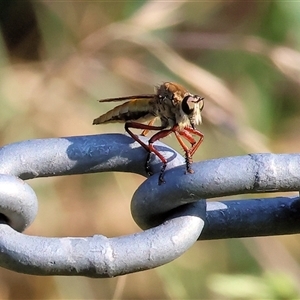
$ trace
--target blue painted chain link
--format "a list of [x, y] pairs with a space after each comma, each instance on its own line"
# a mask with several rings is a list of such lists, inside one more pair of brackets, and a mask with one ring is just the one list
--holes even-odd
[[[144, 168], [146, 152], [129, 137], [119, 134], [101, 135], [33, 140], [8, 145], [0, 149], [0, 266], [23, 273], [42, 275], [77, 275], [93, 277], [110, 277], [152, 268], [166, 263], [178, 257], [188, 249], [199, 239], [209, 239], [300, 233], [300, 224], [299, 220], [300, 204], [299, 197], [290, 198], [284, 197], [211, 202], [204, 199], [238, 194], [272, 192], [299, 191], [300, 183], [300, 154], [257, 154], [204, 161], [193, 164], [194, 174], [184, 176], [184, 159], [172, 149], [159, 142], [157, 147], [169, 161], [165, 178], [168, 183], [158, 186], [157, 174], [146, 180], [135, 192], [131, 205], [133, 218], [144, 231], [133, 235], [111, 238], [100, 235], [80, 238], [51, 238], [30, 236], [20, 233], [33, 222], [37, 212], [37, 199], [33, 189], [23, 180], [41, 177], [113, 171], [130, 172], [146, 176]], [[154, 158], [151, 164], [155, 173], [159, 172], [161, 162]]]

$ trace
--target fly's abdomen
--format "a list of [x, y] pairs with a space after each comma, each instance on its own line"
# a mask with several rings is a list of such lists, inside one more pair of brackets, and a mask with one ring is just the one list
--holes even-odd
[[141, 122], [145, 122], [150, 120], [155, 117], [151, 112], [151, 106], [149, 106], [149, 99], [143, 100], [132, 100], [125, 103], [121, 105], [117, 106], [113, 109], [93, 120], [93, 124], [99, 124], [117, 122], [136, 121]]

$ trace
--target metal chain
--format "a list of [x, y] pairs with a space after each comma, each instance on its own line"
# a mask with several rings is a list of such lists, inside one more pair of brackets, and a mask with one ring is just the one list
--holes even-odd
[[[113, 171], [137, 173], [146, 176], [144, 168], [146, 153], [140, 146], [127, 136], [119, 134], [107, 134], [87, 136], [31, 140], [4, 146], [0, 150], [0, 266], [23, 273], [42, 275], [77, 275], [93, 277], [110, 277], [152, 268], [166, 263], [178, 257], [193, 245], [197, 239], [210, 239], [300, 233], [299, 215], [300, 209], [299, 197], [289, 198], [282, 197], [274, 198], [206, 202], [205, 199], [238, 194], [282, 191], [299, 191], [300, 179], [300, 154], [258, 154], [209, 160], [193, 164], [194, 174], [184, 176], [184, 159], [172, 149], [161, 143], [157, 143], [157, 147], [169, 161], [165, 178], [168, 183], [158, 186], [156, 174], [146, 180], [136, 191], [133, 197], [131, 206], [133, 218], [144, 231], [136, 234], [114, 238], [108, 238], [100, 235], [78, 238], [51, 238], [31, 236], [20, 233], [33, 222], [37, 212], [37, 199], [33, 190], [24, 180], [41, 177]], [[161, 162], [154, 157], [151, 165], [155, 173], [159, 172]]]

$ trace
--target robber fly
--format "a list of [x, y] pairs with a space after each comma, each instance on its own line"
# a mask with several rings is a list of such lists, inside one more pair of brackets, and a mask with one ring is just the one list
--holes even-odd
[[[167, 159], [153, 146], [154, 142], [169, 135], [169, 134], [174, 133], [178, 141], [185, 153], [186, 169], [186, 173], [193, 173], [191, 167], [192, 161], [192, 157], [200, 145], [203, 140], [204, 135], [194, 127], [202, 122], [201, 114], [204, 104], [204, 98], [191, 94], [182, 86], [176, 83], [166, 82], [156, 88], [156, 94], [148, 94], [99, 100], [99, 102], [127, 101], [95, 119], [92, 124], [99, 124], [115, 122], [125, 122], [125, 129], [132, 138], [136, 141], [148, 152], [145, 166], [147, 174], [152, 175], [150, 164], [150, 156], [152, 152], [159, 157], [163, 165], [160, 172], [159, 179], [159, 185], [164, 182], [164, 174], [167, 164]], [[138, 136], [131, 131], [131, 128], [143, 130], [142, 135], [146, 136], [150, 130], [159, 131], [149, 139], [148, 145], [141, 141]], [[153, 125], [156, 118], [160, 119], [161, 125], [157, 127]], [[182, 138], [186, 140], [191, 144], [190, 148], [185, 144]], [[199, 137], [198, 141], [194, 140], [193, 134]]]

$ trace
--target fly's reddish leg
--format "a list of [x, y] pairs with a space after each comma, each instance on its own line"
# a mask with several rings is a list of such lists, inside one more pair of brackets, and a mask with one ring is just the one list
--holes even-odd
[[[174, 132], [177, 139], [181, 146], [185, 152], [186, 166], [186, 170], [189, 174], [194, 172], [191, 168], [192, 161], [192, 157], [202, 142], [204, 137], [204, 135], [199, 131], [190, 127], [186, 127], [182, 130], [180, 130], [178, 125], [173, 126], [171, 129], [163, 129], [166, 127], [158, 126], [152, 126], [153, 122], [152, 121], [148, 124], [144, 124], [133, 122], [125, 122], [125, 129], [131, 137], [141, 145], [148, 153], [147, 159], [145, 165], [146, 172], [150, 175], [153, 175], [150, 166], [150, 157], [151, 151], [162, 161], [163, 165], [160, 172], [159, 179], [159, 185], [165, 182], [164, 177], [164, 173], [167, 165], [167, 161], [164, 157], [153, 145], [154, 142], [163, 138]], [[142, 135], [145, 131], [147, 135], [149, 130], [155, 130], [159, 131], [151, 137], [147, 145], [138, 138], [129, 128], [139, 129], [143, 129]], [[184, 142], [181, 137], [185, 138], [192, 146], [190, 149]], [[199, 136], [199, 140], [197, 141], [193, 138], [192, 134]]]
[[[180, 144], [185, 152], [186, 166], [186, 171], [189, 173], [193, 173], [193, 171], [191, 168], [192, 161], [192, 157], [196, 151], [198, 149], [204, 138], [204, 135], [199, 131], [190, 127], [185, 127], [184, 129], [179, 131], [177, 127], [176, 129], [178, 130], [174, 131], [174, 132], [177, 139]], [[181, 136], [191, 143], [192, 147], [190, 149], [186, 146], [181, 137]], [[199, 136], [199, 141], [198, 139], [197, 143], [191, 134], [193, 134]]]
[[162, 130], [157, 133], [150, 138], [149, 143], [149, 148], [150, 150], [146, 164], [146, 168], [150, 169], [149, 163], [150, 161], [150, 153], [152, 152], [156, 154], [161, 160], [163, 164], [163, 165], [160, 172], [159, 179], [159, 185], [163, 183], [165, 183], [164, 177], [164, 173], [167, 165], [167, 160], [154, 148], [153, 143], [158, 140], [167, 136], [173, 132], [173, 128], [170, 129]]
[[[150, 129], [144, 129], [141, 134], [143, 136], [145, 136], [149, 133]], [[154, 122], [155, 122], [155, 118], [151, 120], [148, 124], [148, 126], [153, 126]]]
[[[146, 172], [150, 175], [152, 175], [153, 174], [150, 167], [150, 156], [151, 152], [152, 152], [158, 156], [165, 165], [166, 161], [164, 157], [152, 146], [153, 142], [158, 139], [155, 139], [151, 144], [151, 140], [155, 135], [149, 140], [149, 145], [147, 145], [138, 138], [138, 136], [133, 133], [129, 128], [139, 129], [143, 129], [144, 131], [155, 130], [159, 131], [165, 128], [166, 127], [159, 126], [155, 126], [133, 122], [126, 122], [125, 125], [125, 129], [131, 137], [141, 145], [148, 153], [147, 159], [145, 165]], [[159, 134], [160, 132], [156, 133]]]
[[192, 145], [191, 149], [189, 151], [191, 156], [195, 155], [194, 154], [197, 150], [203, 141], [204, 137], [204, 135], [199, 131], [191, 127], [186, 127], [185, 130], [185, 132], [188, 132], [198, 136], [199, 138], [198, 142], [194, 143], [191, 143]]

